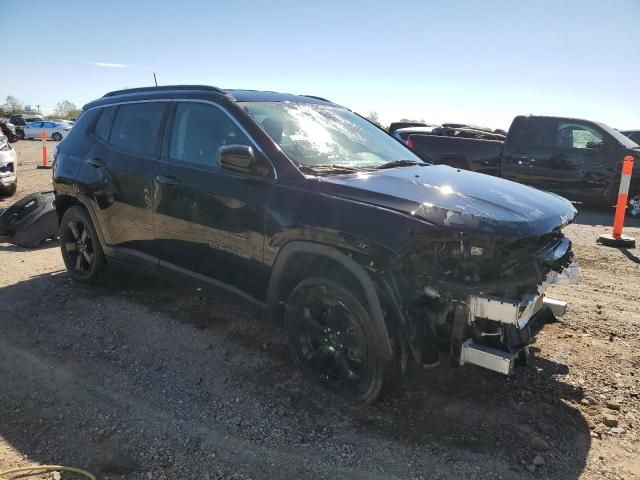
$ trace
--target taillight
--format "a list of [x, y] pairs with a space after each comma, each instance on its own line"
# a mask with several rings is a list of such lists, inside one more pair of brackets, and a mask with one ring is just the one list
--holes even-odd
[[414, 148], [414, 144], [412, 136], [410, 136], [407, 142], [407, 146], [412, 149]]

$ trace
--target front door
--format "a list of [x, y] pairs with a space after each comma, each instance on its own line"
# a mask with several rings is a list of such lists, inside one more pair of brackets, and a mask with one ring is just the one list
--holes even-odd
[[615, 154], [619, 149], [615, 143], [608, 139], [607, 134], [593, 126], [580, 121], [567, 120], [559, 122], [558, 133], [559, 143], [568, 153], [574, 157], [581, 167], [583, 174], [580, 181], [570, 193], [571, 197], [580, 200], [602, 200], [610, 187], [611, 179], [615, 175], [621, 156]]
[[235, 287], [255, 296], [266, 280], [260, 274], [263, 255], [265, 212], [272, 190], [272, 180], [255, 180], [244, 175], [221, 168], [217, 162], [218, 149], [224, 145], [238, 144], [256, 147], [234, 120], [222, 109], [212, 104], [185, 101], [176, 103], [161, 160], [154, 176], [157, 192], [155, 202], [155, 222], [159, 256], [163, 265], [188, 273], [200, 274]]
[[43, 122], [33, 122], [25, 126], [25, 135], [29, 138], [40, 139], [43, 128]]

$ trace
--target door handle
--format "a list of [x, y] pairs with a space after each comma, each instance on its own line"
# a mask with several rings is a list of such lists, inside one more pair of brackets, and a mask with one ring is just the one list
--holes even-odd
[[91, 158], [93, 159], [88, 159], [87, 162], [88, 164], [94, 166], [92, 167], [99, 168], [104, 167], [105, 163], [104, 161], [99, 158]]
[[173, 176], [169, 176], [157, 175], [155, 178], [158, 183], [164, 184], [168, 186], [169, 187], [177, 187], [182, 185], [181, 181]]

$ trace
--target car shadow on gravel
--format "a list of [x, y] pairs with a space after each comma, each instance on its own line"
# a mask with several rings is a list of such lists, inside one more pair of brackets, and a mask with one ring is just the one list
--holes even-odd
[[[115, 272], [95, 288], [73, 284], [66, 273], [40, 276], [0, 289], [0, 295], [13, 301], [0, 307], [3, 329], [0, 344], [0, 436], [34, 462], [84, 465], [104, 474], [144, 479], [152, 469], [173, 471], [178, 463], [195, 465], [179, 478], [203, 478], [198, 466], [204, 451], [218, 451], [216, 462], [222, 470], [236, 464], [253, 474], [281, 462], [269, 475], [275, 478], [312, 478], [313, 465], [321, 463], [334, 478], [407, 478], [407, 472], [440, 472], [436, 478], [460, 478], [461, 464], [471, 472], [464, 478], [479, 478], [491, 471], [506, 479], [530, 475], [533, 457], [540, 454], [545, 465], [536, 467], [535, 477], [578, 479], [583, 471], [591, 444], [589, 426], [576, 406], [584, 392], [562, 381], [568, 367], [540, 356], [508, 378], [473, 367], [452, 368], [443, 354], [441, 368], [421, 370], [411, 363], [402, 384], [383, 401], [373, 406], [353, 405], [316, 388], [303, 379], [290, 360], [282, 327], [264, 319], [258, 310], [222, 293], [213, 295], [156, 278]], [[369, 476], [373, 463], [384, 473], [381, 477]], [[235, 447], [244, 452], [239, 458], [234, 452]]]
[[6, 244], [2, 245], [1, 243], [10, 241], [10, 239], [6, 237], [0, 236], [0, 252], [17, 252], [15, 253], [24, 252], [30, 250], [41, 250], [53, 248], [59, 248], [59, 243], [58, 239], [53, 239], [47, 240], [42, 243], [38, 246], [33, 248], [29, 248], [23, 247], [13, 244]]

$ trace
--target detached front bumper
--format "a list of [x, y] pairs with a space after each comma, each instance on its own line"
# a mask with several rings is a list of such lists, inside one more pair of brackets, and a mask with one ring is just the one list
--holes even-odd
[[[468, 321], [470, 327], [479, 320], [495, 327], [487, 334], [480, 332], [480, 338], [467, 338], [462, 344], [460, 352], [460, 365], [471, 364], [479, 366], [504, 374], [511, 373], [521, 352], [544, 326], [550, 314], [557, 318], [563, 316], [567, 307], [565, 302], [547, 297], [544, 292], [551, 285], [579, 283], [580, 269], [574, 262], [560, 273], [550, 272], [536, 294], [530, 294], [521, 300], [516, 302], [488, 296], [471, 296], [468, 301], [469, 314]], [[483, 342], [483, 335], [495, 340], [497, 337], [502, 348], [496, 348]]]

